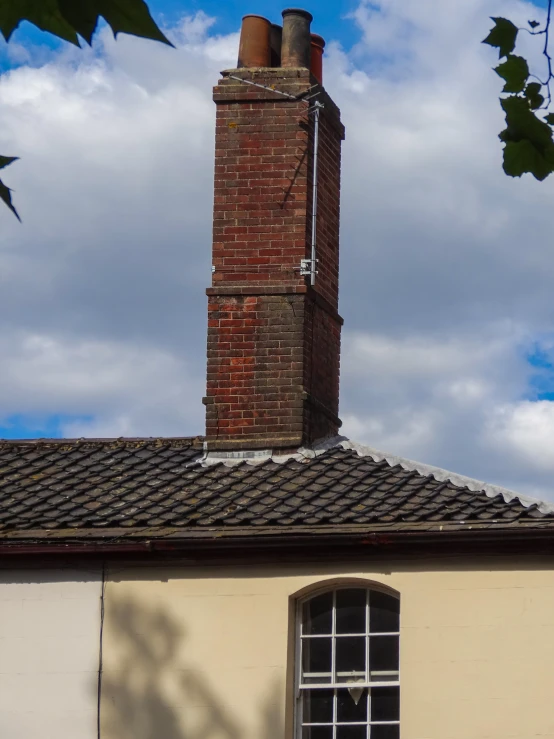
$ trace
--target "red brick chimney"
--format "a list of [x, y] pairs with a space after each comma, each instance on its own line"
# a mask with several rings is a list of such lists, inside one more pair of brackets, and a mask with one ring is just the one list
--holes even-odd
[[[340, 333], [342, 320], [338, 313], [340, 151], [344, 133], [339, 111], [310, 70], [310, 15], [304, 11], [284, 11], [283, 31], [257, 15], [244, 17], [238, 69], [225, 71], [214, 92], [216, 107], [215, 188], [213, 234], [213, 281], [208, 293], [208, 359], [206, 409], [206, 439], [208, 449], [292, 448], [338, 433]], [[315, 174], [316, 228], [312, 235]], [[280, 56], [281, 67], [269, 67]]]

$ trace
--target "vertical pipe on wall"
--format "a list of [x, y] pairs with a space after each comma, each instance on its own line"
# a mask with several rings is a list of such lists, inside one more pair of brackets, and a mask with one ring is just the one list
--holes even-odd
[[315, 279], [317, 271], [317, 261], [316, 257], [317, 247], [317, 220], [318, 198], [318, 160], [319, 138], [319, 120], [322, 104], [316, 101], [314, 105], [314, 142], [313, 165], [312, 180], [313, 178], [312, 193], [312, 219], [311, 242], [311, 259], [310, 282], [312, 286], [315, 285]]

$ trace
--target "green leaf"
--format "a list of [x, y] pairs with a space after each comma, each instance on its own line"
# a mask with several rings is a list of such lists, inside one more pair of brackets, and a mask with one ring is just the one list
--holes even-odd
[[86, 40], [89, 45], [92, 43], [92, 38], [98, 24], [99, 14], [96, 0], [79, 0], [79, 2], [64, 2], [64, 0], [59, 0], [60, 11], [66, 21], [80, 36]]
[[527, 62], [523, 57], [509, 54], [506, 61], [496, 67], [494, 70], [501, 78], [505, 80], [505, 84], [502, 91], [512, 93], [517, 93], [523, 91], [529, 75], [529, 70]]
[[0, 32], [8, 42], [13, 32], [22, 21], [28, 21], [39, 28], [73, 44], [79, 45], [77, 34], [75, 30], [65, 19], [60, 11], [58, 0], [0, 0]]
[[540, 93], [539, 95], [528, 97], [528, 102], [531, 109], [534, 110], [540, 109], [544, 105], [545, 99]]
[[506, 115], [507, 128], [499, 135], [502, 141], [511, 141], [516, 142], [528, 139], [537, 148], [545, 150], [552, 145], [552, 130], [548, 124], [536, 116], [524, 98], [513, 95], [501, 100], [501, 105]]
[[504, 18], [496, 17], [491, 17], [495, 24], [488, 36], [481, 42], [490, 45], [499, 49], [499, 58], [506, 56], [514, 50], [518, 31], [518, 28], [510, 21]]
[[0, 169], [4, 168], [13, 162], [19, 159], [19, 157], [12, 157], [4, 156], [0, 155]]
[[[0, 199], [6, 204], [19, 220], [21, 220], [12, 202], [11, 195], [11, 191], [0, 179]], [[5, 168], [18, 159], [17, 157], [4, 156], [0, 155], [0, 169]]]
[[14, 214], [21, 223], [21, 220], [19, 215], [12, 202], [11, 195], [11, 191], [0, 179], [0, 198], [8, 207]]
[[125, 33], [155, 40], [172, 45], [154, 21], [144, 0], [81, 0], [77, 2], [73, 0], [58, 0], [62, 15], [80, 35], [90, 43], [99, 18], [103, 17], [111, 28], [114, 34]]
[[529, 19], [528, 24], [532, 29], [534, 29], [540, 25], [540, 23], [536, 21], [532, 20], [530, 20]]
[[525, 97], [535, 96], [539, 94], [542, 87], [541, 83], [535, 82], [531, 82], [526, 85], [525, 91]]
[[98, 4], [102, 7], [101, 13], [112, 29], [114, 36], [121, 32], [155, 40], [172, 46], [171, 43], [156, 25], [144, 0], [98, 0]]
[[541, 107], [544, 102], [544, 98], [540, 92], [542, 88], [541, 84], [537, 82], [530, 82], [526, 87], [524, 93], [525, 96], [531, 109], [535, 110]]
[[549, 124], [552, 125], [554, 125], [554, 113], [550, 113], [546, 115], [544, 120]]
[[537, 180], [542, 181], [553, 171], [554, 165], [554, 145], [549, 156], [538, 149], [528, 140], [523, 140], [519, 142], [508, 142], [504, 148], [503, 169], [506, 174], [513, 177], [519, 177], [525, 173], [531, 173]]
[[115, 35], [122, 32], [159, 41], [172, 45], [154, 21], [144, 0], [0, 0], [0, 32], [7, 41], [21, 22], [27, 21], [43, 30], [79, 46], [79, 35], [90, 44], [100, 16], [104, 18]]

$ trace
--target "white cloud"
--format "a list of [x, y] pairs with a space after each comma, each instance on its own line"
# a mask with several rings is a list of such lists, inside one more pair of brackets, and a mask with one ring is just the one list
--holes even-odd
[[[526, 400], [530, 372], [524, 350], [553, 326], [551, 235], [554, 229], [553, 183], [507, 179], [501, 172], [499, 81], [490, 69], [495, 53], [479, 43], [490, 27], [489, 15], [506, 14], [524, 22], [539, 11], [516, 0], [384, 0], [360, 5], [350, 22], [357, 24], [361, 40], [348, 52], [328, 38], [325, 73], [327, 87], [340, 105], [347, 128], [343, 165], [341, 310], [345, 317], [341, 410], [347, 433], [375, 446], [526, 491], [539, 490], [552, 498], [545, 455], [553, 435], [552, 404]], [[0, 212], [0, 415], [53, 413], [93, 420], [67, 421], [63, 432], [76, 435], [201, 434], [206, 319], [204, 290], [210, 278], [214, 109], [210, 92], [220, 69], [235, 64], [238, 35], [215, 36], [211, 18], [200, 12], [170, 31], [178, 50], [136, 39], [101, 37], [99, 49], [35, 55], [14, 51], [25, 65], [0, 78], [0, 151], [23, 157], [5, 173], [25, 222], [21, 228], [7, 212]]]
[[508, 451], [516, 456], [521, 464], [551, 474], [554, 470], [554, 403], [547, 401], [524, 401], [517, 403], [496, 408], [487, 425], [486, 431], [490, 438], [490, 443], [504, 452]]
[[27, 414], [32, 417], [45, 418], [51, 415], [69, 416], [79, 409], [84, 412], [91, 408], [97, 416], [91, 421], [64, 421], [62, 428], [65, 436], [174, 435], [195, 435], [203, 420], [201, 410], [194, 403], [202, 394], [203, 378], [192, 374], [186, 361], [172, 353], [151, 346], [104, 340], [61, 339], [55, 336], [22, 334], [0, 340], [0, 409], [0, 423], [17, 414]]

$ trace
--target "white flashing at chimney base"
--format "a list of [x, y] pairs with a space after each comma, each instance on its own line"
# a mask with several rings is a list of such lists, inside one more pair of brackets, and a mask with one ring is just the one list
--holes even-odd
[[496, 485], [490, 484], [436, 467], [377, 450], [371, 447], [354, 442], [345, 437], [337, 436], [318, 442], [311, 448], [301, 447], [295, 453], [279, 454], [277, 450], [261, 450], [226, 452], [221, 451], [209, 452], [200, 460], [194, 460], [193, 465], [199, 462], [203, 467], [221, 464], [228, 468], [244, 462], [250, 465], [258, 465], [270, 460], [276, 463], [284, 463], [290, 460], [307, 462], [334, 448], [341, 448], [354, 451], [361, 457], [370, 457], [376, 462], [385, 461], [392, 467], [399, 465], [406, 471], [415, 471], [424, 476], [430, 476], [440, 482], [450, 482], [458, 487], [465, 487], [474, 492], [480, 492], [491, 498], [501, 495], [507, 504], [516, 498], [525, 508], [536, 504], [539, 511], [544, 514], [554, 513], [554, 504], [527, 496]]

